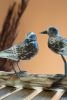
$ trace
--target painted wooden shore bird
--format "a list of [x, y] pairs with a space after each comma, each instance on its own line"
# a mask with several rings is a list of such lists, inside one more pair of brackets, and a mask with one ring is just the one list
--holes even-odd
[[64, 39], [60, 34], [58, 29], [54, 27], [50, 27], [46, 30], [41, 32], [41, 34], [48, 34], [49, 37], [48, 42], [48, 47], [53, 51], [58, 54], [60, 54], [64, 62], [65, 68], [65, 74], [67, 77], [67, 63], [65, 57], [66, 55], [67, 57], [67, 39]]
[[[7, 49], [0, 52], [0, 58], [5, 58], [13, 60], [17, 62], [17, 65], [20, 71], [21, 71], [18, 65], [18, 62], [21, 60], [26, 60], [30, 59], [37, 54], [38, 50], [38, 44], [36, 34], [33, 32], [29, 32], [26, 36], [23, 42], [22, 42]], [[15, 73], [16, 74], [17, 74], [13, 64], [12, 63], [12, 67]]]

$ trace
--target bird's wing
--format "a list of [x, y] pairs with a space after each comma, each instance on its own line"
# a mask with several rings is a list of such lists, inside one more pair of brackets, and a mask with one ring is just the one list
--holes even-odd
[[24, 47], [23, 47], [22, 43], [20, 47], [21, 48], [22, 48], [24, 49], [21, 49], [21, 53], [22, 52], [20, 57], [21, 57], [22, 60], [26, 60], [31, 58], [32, 57], [37, 53], [38, 49], [37, 41], [33, 41], [35, 42], [31, 42], [27, 44], [26, 43]]
[[51, 37], [48, 42], [48, 47], [55, 52], [58, 53], [60, 52], [63, 47], [64, 49], [64, 45], [63, 38], [61, 37]]
[[12, 46], [12, 47], [7, 49], [0, 52], [0, 58], [4, 58], [11, 59], [17, 61], [19, 60], [17, 50], [17, 46], [15, 45], [16, 46]]
[[21, 59], [20, 58], [21, 54], [23, 59], [26, 58], [25, 55], [27, 53], [25, 49], [25, 43], [24, 42], [22, 43], [17, 44], [19, 45], [15, 45], [7, 49], [0, 52], [0, 58], [5, 58], [17, 61]]
[[63, 45], [64, 43], [63, 48], [62, 47], [59, 53], [65, 56], [67, 56], [67, 39], [63, 39]]

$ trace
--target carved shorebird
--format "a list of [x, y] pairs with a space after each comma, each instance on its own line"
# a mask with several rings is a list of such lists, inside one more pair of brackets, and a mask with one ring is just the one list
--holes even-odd
[[[15, 45], [5, 50], [0, 52], [0, 58], [5, 58], [13, 60], [17, 62], [17, 64], [18, 66], [18, 62], [21, 60], [26, 60], [30, 59], [37, 54], [38, 50], [38, 44], [36, 34], [33, 32], [29, 32], [24, 40], [24, 41], [17, 45]], [[12, 67], [16, 74], [17, 74], [13, 64], [12, 63]], [[20, 71], [21, 71], [19, 67], [19, 65], [18, 67]]]
[[48, 47], [54, 52], [60, 55], [61, 55], [62, 58], [64, 62], [65, 68], [65, 75], [67, 75], [67, 64], [64, 56], [67, 56], [67, 39], [64, 39], [60, 34], [57, 28], [53, 27], [49, 27], [48, 30], [42, 31], [41, 34], [48, 34], [49, 37], [48, 42]]

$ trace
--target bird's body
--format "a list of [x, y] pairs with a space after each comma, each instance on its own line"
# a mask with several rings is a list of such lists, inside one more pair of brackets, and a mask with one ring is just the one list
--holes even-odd
[[36, 34], [33, 32], [29, 32], [31, 33], [28, 33], [26, 37], [23, 42], [22, 42], [19, 44], [13, 46], [5, 50], [1, 51], [0, 52], [0, 58], [5, 58], [13, 60], [17, 62], [19, 62], [21, 60], [26, 60], [30, 59], [37, 54], [39, 47], [38, 49], [38, 44]]
[[59, 37], [55, 36], [57, 37], [50, 37], [48, 40], [48, 47], [53, 51], [58, 54], [63, 54], [61, 55], [67, 56], [67, 40], [62, 37], [58, 36]]
[[54, 52], [60, 55], [61, 55], [62, 58], [64, 62], [65, 66], [65, 75], [67, 75], [67, 63], [64, 57], [65, 56], [67, 56], [67, 39], [64, 39], [59, 33], [58, 29], [54, 27], [49, 27], [48, 30], [46, 30], [40, 33], [43, 34], [48, 34], [49, 38], [48, 39], [48, 47]]
[[36, 52], [37, 54], [38, 48], [35, 47], [35, 44], [37, 44], [37, 41], [33, 42], [35, 43], [29, 43], [27, 46], [25, 43], [21, 43], [17, 45], [15, 45], [10, 48], [0, 52], [0, 56], [1, 58], [5, 58], [10, 59], [16, 61], [23, 60], [27, 60], [34, 56], [35, 56]]
[[[34, 56], [35, 56], [38, 51], [38, 44], [37, 40], [38, 39], [29, 41], [30, 39], [29, 40], [27, 36], [26, 39], [21, 43], [17, 45], [15, 45], [7, 49], [0, 52], [0, 56], [1, 58], [5, 58], [17, 61], [21, 60], [25, 60], [29, 59]], [[31, 36], [34, 35], [36, 37], [35, 33], [32, 33]]]

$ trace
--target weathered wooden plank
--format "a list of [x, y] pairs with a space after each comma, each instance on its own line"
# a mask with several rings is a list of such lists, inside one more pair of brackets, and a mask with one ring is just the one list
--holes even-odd
[[55, 93], [55, 91], [49, 90], [45, 90], [41, 92], [36, 96], [31, 100], [51, 100], [51, 99]]
[[11, 92], [15, 91], [15, 88], [11, 87], [6, 87], [6, 86], [0, 89], [0, 100], [1, 100], [1, 97], [3, 97], [7, 94]]
[[31, 100], [37, 95], [41, 92], [43, 91], [43, 89], [38, 87], [38, 88], [34, 90], [31, 94], [24, 98], [23, 100]]
[[2, 100], [22, 100], [27, 96], [31, 94], [34, 90], [32, 89], [23, 89], [21, 90], [16, 92], [5, 98]]
[[15, 91], [11, 92], [9, 92], [3, 96], [0, 97], [0, 100], [2, 100], [11, 95], [12, 95], [17, 92], [21, 90], [21, 88], [16, 89]]
[[[31, 89], [25, 89], [19, 88], [17, 89], [13, 87], [3, 87], [0, 91], [0, 100], [14, 100], [12, 99], [17, 100], [66, 100], [67, 96], [67, 92], [65, 95], [65, 91], [61, 89], [57, 89], [47, 90], [42, 90], [44, 89], [37, 87], [39, 88], [35, 88], [35, 90]], [[63, 98], [62, 96], [63, 94]], [[58, 92], [55, 92], [56, 91]]]
[[60, 100], [62, 96], [65, 92], [65, 91], [61, 89], [57, 89], [57, 91], [53, 97], [52, 96], [51, 100]]

